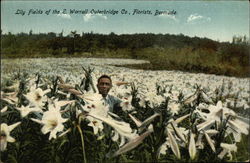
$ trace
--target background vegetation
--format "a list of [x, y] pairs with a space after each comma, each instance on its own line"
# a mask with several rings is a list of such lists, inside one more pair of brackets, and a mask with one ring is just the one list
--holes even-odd
[[135, 65], [128, 65], [129, 67], [138, 68], [158, 70], [178, 70], [194, 72], [212, 73], [215, 74], [242, 77], [248, 77], [250, 68], [249, 63], [249, 41], [246, 36], [234, 36], [231, 43], [215, 41], [207, 38], [189, 37], [182, 34], [177, 35], [165, 34], [126, 34], [118, 35], [114, 33], [106, 34], [86, 33], [78, 34], [77, 31], [72, 31], [69, 35], [64, 36], [63, 32], [59, 33], [55, 33], [51, 32], [47, 33], [33, 34], [31, 29], [29, 33], [23, 33], [13, 34], [9, 32], [8, 34], [1, 34], [1, 54], [2, 58], [7, 58], [54, 57], [95, 57], [128, 58], [149, 60], [151, 64]]

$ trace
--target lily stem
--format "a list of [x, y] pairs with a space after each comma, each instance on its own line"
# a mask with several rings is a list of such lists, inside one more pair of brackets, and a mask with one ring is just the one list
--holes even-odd
[[85, 150], [84, 145], [84, 140], [82, 130], [80, 126], [81, 125], [77, 125], [77, 128], [80, 134], [81, 138], [82, 147], [83, 157], [83, 163], [84, 163], [88, 162], [86, 160]]

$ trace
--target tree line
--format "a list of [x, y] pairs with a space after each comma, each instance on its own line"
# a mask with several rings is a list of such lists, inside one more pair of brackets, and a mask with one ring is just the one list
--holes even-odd
[[207, 38], [193, 37], [186, 36], [182, 34], [175, 35], [171, 34], [136, 33], [134, 34], [121, 34], [119, 35], [112, 32], [109, 34], [102, 34], [90, 32], [87, 33], [83, 32], [80, 34], [75, 31], [71, 31], [69, 35], [64, 36], [63, 30], [61, 33], [55, 33], [53, 32], [34, 34], [31, 29], [28, 34], [23, 32], [16, 34], [9, 32], [5, 34], [1, 34], [1, 46], [2, 44], [1, 53], [2, 57], [7, 58], [18, 56], [19, 57], [32, 57], [37, 56], [41, 57], [50, 55], [55, 56], [65, 55], [69, 57], [73, 55], [80, 55], [84, 53], [94, 57], [98, 54], [100, 56], [133, 58], [138, 59], [151, 59], [160, 56], [156, 53], [162, 53], [160, 58], [166, 57], [174, 54], [175, 53], [181, 57], [189, 57], [196, 56], [194, 61], [192, 60], [193, 63], [186, 63], [189, 64], [199, 64], [194, 62], [199, 61], [199, 57], [204, 58], [208, 58], [212, 56], [217, 59], [217, 63], [226, 63], [230, 65], [236, 64], [241, 67], [249, 67], [249, 39], [245, 36], [233, 36], [232, 42], [221, 42], [213, 40]]

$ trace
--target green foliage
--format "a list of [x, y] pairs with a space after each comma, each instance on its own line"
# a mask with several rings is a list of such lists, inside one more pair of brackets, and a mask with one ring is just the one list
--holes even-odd
[[1, 42], [2, 44], [1, 54], [3, 58], [44, 57], [97, 57], [147, 59], [151, 62], [151, 65], [142, 65], [138, 68], [160, 70], [164, 69], [171, 70], [178, 70], [196, 72], [210, 73], [224, 75], [245, 77], [249, 75], [249, 44], [246, 37], [233, 37], [233, 43], [225, 42], [219, 42], [204, 38], [193, 37], [193, 38], [181, 34], [177, 35], [164, 34], [153, 34], [149, 33], [145, 34], [127, 34], [117, 35], [113, 32], [107, 35], [102, 34], [88, 33], [77, 34], [77, 31], [73, 31], [67, 36], [63, 36], [63, 32], [58, 34], [52, 32], [45, 34], [33, 34], [31, 29], [30, 34], [22, 33], [14, 35], [9, 32], [8, 34], [2, 34]]

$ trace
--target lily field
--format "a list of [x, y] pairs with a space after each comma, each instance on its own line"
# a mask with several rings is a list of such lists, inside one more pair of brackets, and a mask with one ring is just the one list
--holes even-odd
[[[0, 139], [1, 151], [1, 162], [85, 162], [213, 162], [236, 162], [249, 161], [250, 157], [249, 127], [250, 93], [249, 78], [241, 78], [176, 71], [160, 71], [138, 70], [113, 66], [113, 65], [136, 64], [148, 63], [148, 61], [127, 59], [75, 58], [45, 58], [41, 59], [1, 59], [1, 135]], [[117, 112], [109, 112], [108, 106], [104, 104], [103, 97], [99, 94], [96, 86], [98, 77], [104, 74], [111, 76], [113, 85], [110, 94], [122, 100]]]

